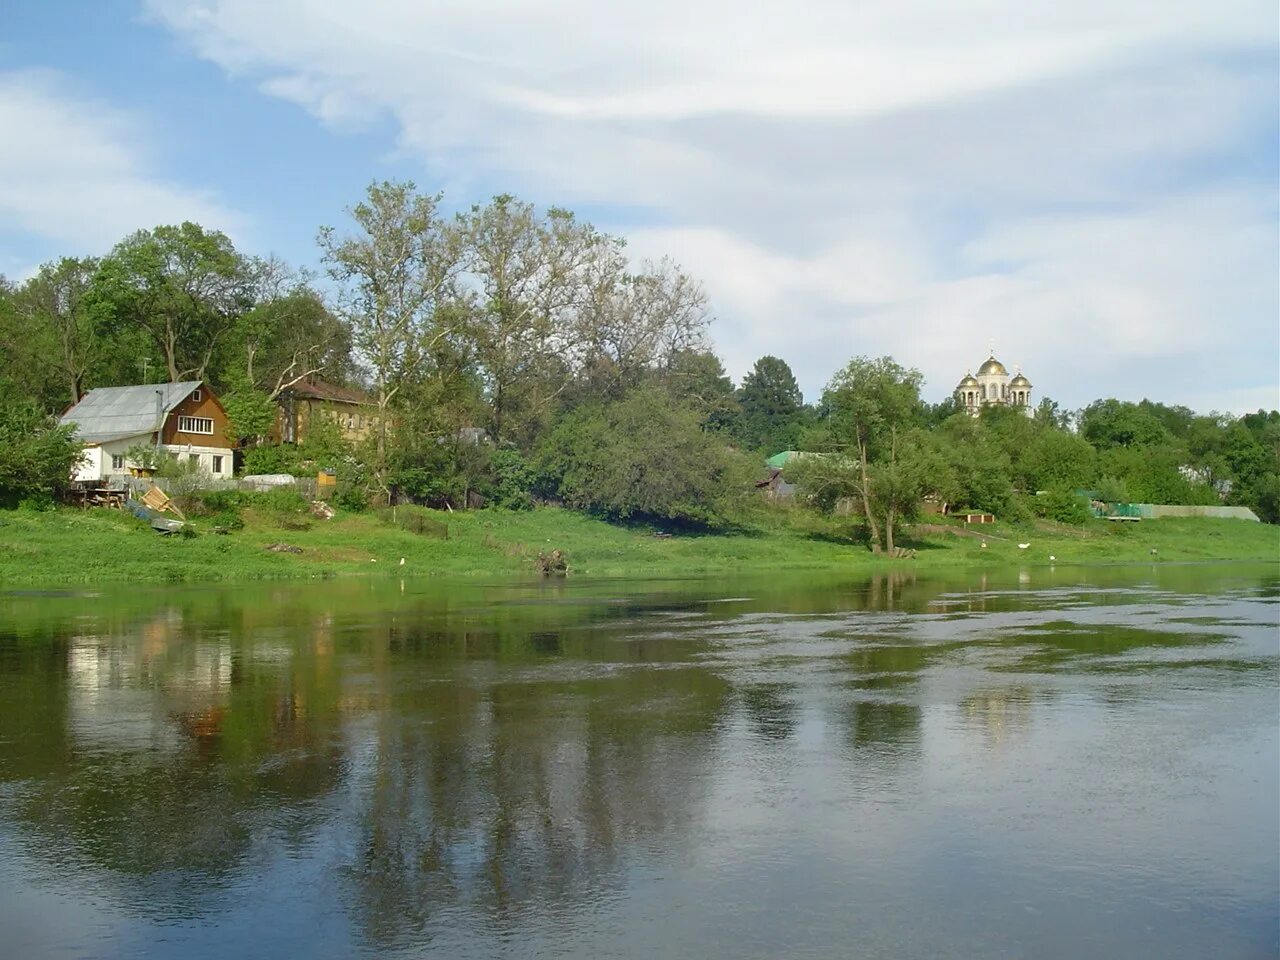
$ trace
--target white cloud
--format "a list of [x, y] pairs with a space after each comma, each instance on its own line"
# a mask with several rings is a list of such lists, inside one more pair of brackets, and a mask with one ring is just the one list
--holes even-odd
[[148, 170], [139, 145], [146, 142], [147, 131], [128, 115], [110, 106], [74, 95], [56, 74], [46, 71], [0, 72], [0, 128], [13, 134], [0, 155], [0, 221], [9, 233], [40, 237], [68, 247], [67, 253], [101, 253], [138, 226], [193, 220], [234, 233], [244, 220], [206, 193], [157, 177]]
[[618, 212], [610, 223], [642, 254], [670, 252], [707, 281], [720, 320], [715, 336], [735, 376], [765, 351], [788, 358], [810, 395], [851, 354], [889, 352], [924, 371], [937, 398], [995, 342], [1007, 361], [1022, 360], [1039, 390], [1075, 406], [1101, 395], [1141, 396], [1225, 406], [1277, 387], [1276, 184], [1248, 160], [1275, 132], [1274, 10], [1251, 0], [1213, 6], [1191, 0], [1149, 6], [1092, 0], [1071, 4], [902, 2], [858, 5], [824, 0], [752, 8], [736, 3], [436, 2], [389, 0], [342, 6], [315, 0], [150, 0], [152, 12], [204, 56], [343, 131], [388, 116], [398, 124], [401, 152], [421, 158], [429, 179], [469, 199], [484, 189], [512, 189], [541, 201], [643, 210], [642, 221]]

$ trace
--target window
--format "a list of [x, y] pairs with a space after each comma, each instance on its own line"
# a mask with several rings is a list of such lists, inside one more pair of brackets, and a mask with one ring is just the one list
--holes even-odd
[[190, 394], [190, 399], [195, 402], [200, 402], [202, 399], [202, 390], [198, 388]]
[[212, 455], [212, 472], [216, 474], [221, 474], [222, 472], [223, 455]]
[[179, 419], [179, 432], [188, 433], [211, 435], [213, 434], [213, 420], [209, 418], [182, 416]]
[[348, 430], [353, 429], [354, 425], [354, 418], [352, 415], [348, 415], [346, 419], [346, 426]]
[[125, 465], [125, 457], [121, 454], [113, 454], [111, 460], [113, 470], [123, 470]]

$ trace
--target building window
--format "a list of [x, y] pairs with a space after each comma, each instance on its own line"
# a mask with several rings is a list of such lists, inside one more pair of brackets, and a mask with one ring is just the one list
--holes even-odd
[[213, 420], [209, 418], [182, 416], [179, 419], [179, 432], [188, 433], [209, 435], [213, 435]]
[[348, 415], [346, 419], [346, 426], [348, 430], [353, 429], [354, 425], [354, 418], [352, 415]]
[[121, 454], [113, 454], [111, 460], [113, 470], [123, 470], [125, 463], [125, 457]]
[[192, 401], [199, 402], [202, 400], [202, 390], [198, 388], [191, 393], [190, 398]]
[[212, 472], [216, 474], [222, 474], [223, 455], [212, 455]]

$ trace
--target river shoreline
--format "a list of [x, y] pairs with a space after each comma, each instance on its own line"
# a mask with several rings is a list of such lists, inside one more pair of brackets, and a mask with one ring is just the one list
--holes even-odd
[[[434, 532], [411, 533], [374, 514], [342, 514], [331, 520], [286, 521], [247, 511], [243, 528], [220, 534], [213, 518], [192, 518], [192, 537], [163, 537], [116, 510], [0, 513], [0, 587], [82, 584], [297, 580], [354, 575], [537, 578], [537, 554], [559, 548], [568, 555], [570, 576], [664, 576], [783, 571], [854, 572], [894, 569], [934, 570], [1026, 566], [1246, 560], [1280, 563], [1280, 528], [1238, 520], [1170, 519], [1115, 526], [1097, 520], [1082, 528], [1044, 524], [1017, 526], [1003, 524], [944, 533], [932, 524], [926, 534], [904, 529], [901, 543], [917, 552], [912, 559], [893, 560], [874, 554], [856, 540], [856, 525], [823, 522], [795, 511], [762, 515], [732, 532], [666, 534], [649, 529], [614, 525], [567, 510], [543, 508], [527, 512], [434, 513]], [[273, 543], [297, 548], [300, 552], [268, 552]]]

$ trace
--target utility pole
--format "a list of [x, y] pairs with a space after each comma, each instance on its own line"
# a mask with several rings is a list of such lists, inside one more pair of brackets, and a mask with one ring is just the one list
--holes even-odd
[[156, 402], [156, 422], [155, 447], [158, 463], [162, 439], [163, 417], [163, 392], [160, 388], [155, 390]]
[[143, 383], [149, 383], [149, 366], [150, 362], [149, 357], [142, 357], [141, 363], [143, 370]]

